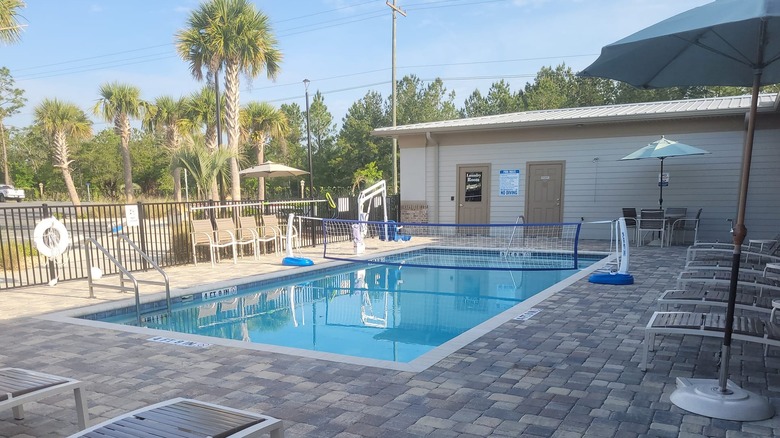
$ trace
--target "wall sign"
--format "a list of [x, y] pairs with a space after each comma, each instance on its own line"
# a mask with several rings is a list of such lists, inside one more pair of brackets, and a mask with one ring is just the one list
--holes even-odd
[[499, 196], [519, 196], [520, 174], [520, 170], [500, 170], [499, 187]]

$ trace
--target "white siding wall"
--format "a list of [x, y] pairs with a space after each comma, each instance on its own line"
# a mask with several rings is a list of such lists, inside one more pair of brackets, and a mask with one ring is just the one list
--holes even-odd
[[[492, 167], [490, 223], [512, 223], [525, 210], [526, 164], [530, 161], [565, 160], [564, 221], [596, 221], [613, 219], [621, 215], [621, 207], [657, 208], [659, 191], [657, 183], [660, 160], [619, 161], [623, 157], [660, 137], [643, 135], [631, 137], [587, 138], [574, 140], [547, 140], [485, 144], [471, 144], [440, 146], [438, 163], [434, 158], [435, 147], [403, 149], [401, 155], [402, 200], [420, 200], [423, 183], [431, 219], [435, 218], [434, 184], [435, 166], [439, 165], [439, 223], [452, 223], [456, 221], [456, 202], [451, 199], [456, 193], [457, 164], [490, 163]], [[710, 155], [666, 158], [663, 171], [670, 174], [670, 186], [663, 188], [664, 207], [687, 207], [690, 215], [703, 208], [699, 239], [730, 241], [728, 218], [735, 218], [743, 139], [743, 131], [709, 132], [668, 135], [668, 138], [708, 150]], [[780, 130], [761, 130], [756, 134], [747, 215], [748, 238], [770, 238], [780, 230]], [[499, 197], [499, 170], [520, 169], [520, 197]], [[609, 238], [608, 226], [590, 224], [583, 227], [582, 238]]]

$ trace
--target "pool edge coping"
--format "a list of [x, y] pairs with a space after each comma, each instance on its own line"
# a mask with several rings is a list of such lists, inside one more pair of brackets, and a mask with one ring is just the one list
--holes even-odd
[[[602, 269], [616, 258], [615, 253], [589, 252], [585, 253], [605, 256], [586, 268], [543, 290], [524, 301], [494, 316], [450, 340], [410, 361], [405, 363], [308, 350], [261, 343], [249, 343], [242, 341], [176, 332], [83, 319], [76, 317], [86, 314], [86, 309], [93, 313], [135, 305], [134, 298], [130, 298], [39, 315], [36, 319], [148, 336], [146, 342], [153, 341], [154, 336], [214, 346], [283, 354], [362, 366], [368, 366], [405, 372], [422, 372], [503, 324], [521, 315], [576, 282], [581, 280], [597, 270]], [[190, 288], [180, 288], [171, 290], [171, 297], [185, 296], [214, 289], [216, 283], [221, 287], [228, 287], [255, 281], [271, 281], [294, 275], [296, 276], [306, 275], [307, 271], [323, 270], [351, 264], [347, 261], [332, 260], [318, 265], [297, 268], [293, 274], [289, 271], [260, 274], [212, 283], [201, 284]], [[165, 294], [161, 292], [142, 296], [142, 302], [158, 301], [165, 298]], [[379, 257], [376, 253], [371, 258]]]

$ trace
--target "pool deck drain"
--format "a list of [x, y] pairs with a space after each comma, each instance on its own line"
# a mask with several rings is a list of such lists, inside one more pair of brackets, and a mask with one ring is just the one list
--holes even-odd
[[[526, 321], [510, 320], [494, 327], [422, 372], [400, 371], [214, 345], [208, 348], [191, 348], [151, 341], [142, 334], [68, 324], [37, 318], [39, 314], [127, 298], [115, 292], [97, 292], [99, 299], [90, 301], [84, 282], [62, 282], [56, 286], [0, 291], [0, 363], [79, 379], [87, 383], [86, 392], [93, 421], [105, 419], [162, 400], [182, 396], [273, 415], [285, 421], [286, 437], [483, 437], [487, 436], [606, 437], [780, 436], [780, 418], [748, 423], [708, 419], [682, 411], [668, 401], [677, 377], [713, 377], [717, 375], [716, 353], [721, 349], [717, 338], [662, 336], [646, 373], [638, 370], [644, 327], [662, 290], [672, 288], [685, 260], [685, 247], [655, 248], [632, 248], [631, 271], [636, 283], [628, 286], [600, 285], [580, 279], [533, 306], [542, 311]], [[25, 420], [13, 420], [11, 411], [0, 412], [0, 436], [17, 438], [66, 436], [77, 431], [72, 396], [45, 399], [27, 407]], [[732, 347], [731, 379], [744, 388], [768, 397], [775, 407], [780, 406], [780, 353], [772, 348], [766, 357], [761, 346], [736, 342]], [[258, 262], [243, 260], [237, 265], [223, 262], [213, 269], [209, 265], [169, 270], [175, 288], [186, 284], [195, 291], [201, 284], [280, 270], [279, 257]]]

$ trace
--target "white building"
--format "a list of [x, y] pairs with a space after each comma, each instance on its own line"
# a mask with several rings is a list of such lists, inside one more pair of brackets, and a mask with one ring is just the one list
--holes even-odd
[[[730, 97], [537, 111], [375, 129], [373, 135], [397, 138], [400, 150], [400, 190], [403, 222], [456, 223], [514, 223], [518, 215], [524, 215], [527, 223], [594, 221], [607, 220], [622, 216], [622, 207], [657, 208], [659, 204], [660, 159], [621, 161], [622, 157], [664, 136], [669, 139], [707, 150], [712, 154], [664, 159], [664, 173], [668, 173], [668, 186], [663, 188], [663, 207], [687, 207], [689, 216], [703, 208], [698, 240], [731, 241], [729, 218], [736, 218], [738, 191], [750, 96]], [[768, 239], [780, 232], [780, 116], [777, 95], [760, 95], [746, 218], [749, 239]], [[609, 227], [588, 223], [582, 230], [582, 238], [609, 238]]]

